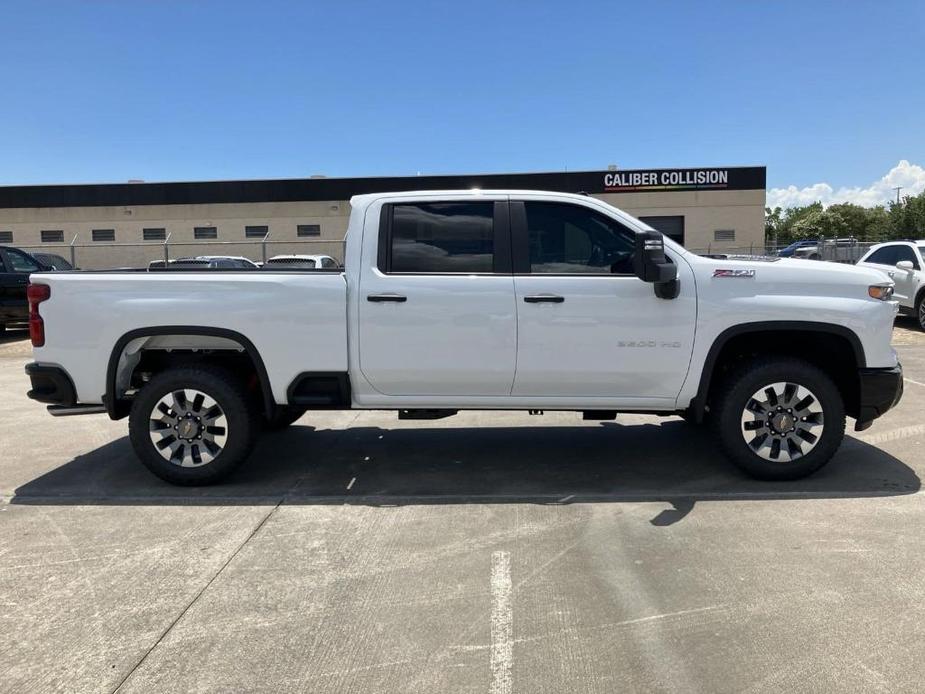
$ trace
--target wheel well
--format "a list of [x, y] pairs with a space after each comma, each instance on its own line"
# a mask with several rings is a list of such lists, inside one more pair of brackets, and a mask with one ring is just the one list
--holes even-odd
[[861, 348], [841, 333], [808, 329], [784, 330], [769, 329], [745, 332], [734, 335], [725, 340], [712, 360], [708, 357], [701, 383], [701, 390], [696, 399], [700, 411], [709, 407], [712, 396], [728, 372], [745, 362], [759, 356], [783, 356], [799, 358], [812, 364], [826, 373], [839, 389], [844, 400], [846, 414], [857, 417], [860, 397], [858, 369], [864, 366], [862, 353], [857, 350]]
[[128, 415], [132, 399], [139, 389], [156, 374], [177, 366], [208, 364], [222, 366], [238, 376], [254, 399], [257, 406], [269, 417], [275, 404], [264, 364], [254, 345], [244, 336], [229, 330], [204, 328], [166, 327], [129, 332], [118, 341], [111, 354], [107, 376], [107, 392], [104, 400], [111, 419], [119, 419]]

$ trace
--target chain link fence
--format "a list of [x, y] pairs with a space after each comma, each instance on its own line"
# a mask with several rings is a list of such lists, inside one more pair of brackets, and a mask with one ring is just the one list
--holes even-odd
[[875, 245], [881, 242], [875, 241], [862, 242], [851, 238], [847, 239], [824, 239], [808, 242], [795, 248], [790, 248], [791, 244], [751, 244], [747, 246], [729, 246], [725, 244], [711, 244], [704, 248], [687, 248], [693, 253], [706, 256], [741, 256], [778, 257], [783, 250], [788, 257], [854, 264]]
[[32, 254], [52, 254], [62, 257], [75, 268], [90, 270], [131, 268], [144, 268], [156, 261], [162, 262], [198, 256], [225, 256], [244, 257], [255, 262], [261, 263], [276, 255], [328, 255], [335, 259], [338, 265], [343, 265], [345, 245], [344, 239], [316, 239], [274, 240], [267, 236], [262, 239], [251, 239], [235, 241], [171, 241], [169, 233], [165, 241], [119, 243], [82, 241], [76, 235], [70, 243], [44, 243], [36, 245], [16, 245]]

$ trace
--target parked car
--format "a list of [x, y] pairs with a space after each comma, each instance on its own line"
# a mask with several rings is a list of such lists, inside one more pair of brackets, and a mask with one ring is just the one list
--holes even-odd
[[337, 269], [339, 266], [336, 260], [330, 256], [326, 255], [277, 255], [268, 259], [262, 266], [268, 269], [291, 268], [295, 269], [299, 268], [312, 269]]
[[32, 253], [32, 256], [46, 266], [53, 270], [62, 271], [69, 271], [75, 269], [71, 263], [60, 255], [42, 252]]
[[925, 263], [925, 240], [882, 243], [872, 247], [859, 261], [857, 265], [879, 270], [895, 283], [894, 297], [898, 301], [901, 313], [915, 317], [921, 330], [925, 330]]
[[778, 257], [793, 257], [795, 252], [799, 249], [806, 247], [814, 247], [818, 245], [818, 241], [814, 240], [801, 240], [794, 242], [777, 252]]
[[618, 412], [677, 414], [695, 422], [711, 419], [720, 446], [732, 461], [757, 478], [794, 479], [816, 471], [832, 457], [843, 439], [846, 414], [862, 431], [900, 400], [903, 374], [890, 340], [896, 310], [891, 283], [878, 271], [846, 265], [777, 258], [717, 260], [696, 256], [627, 214], [595, 198], [565, 193], [471, 190], [358, 195], [351, 200], [344, 272], [182, 273], [165, 283], [158, 273], [49, 273], [32, 277], [34, 363], [27, 366], [33, 399], [50, 404], [52, 414], [108, 413], [112, 419], [129, 418], [129, 438], [138, 457], [157, 476], [177, 484], [207, 484], [223, 478], [247, 457], [261, 429], [288, 425], [309, 409], [391, 409], [402, 419], [436, 420], [466, 409], [575, 410], [591, 421], [614, 419]]
[[51, 268], [23, 250], [5, 246], [0, 246], [0, 333], [4, 332], [7, 326], [24, 326], [28, 323], [29, 311], [27, 297], [27, 289], [30, 273], [51, 270]]
[[259, 265], [245, 257], [235, 256], [196, 256], [169, 260], [165, 266], [165, 261], [153, 261], [149, 263], [148, 269], [187, 269], [200, 267], [204, 269], [259, 269]]

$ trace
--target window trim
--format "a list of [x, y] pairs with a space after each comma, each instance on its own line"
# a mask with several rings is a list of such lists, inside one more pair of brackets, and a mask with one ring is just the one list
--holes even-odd
[[[461, 200], [443, 200], [436, 198], [427, 200], [390, 203], [384, 203], [381, 208], [376, 267], [383, 274], [393, 276], [508, 276], [512, 275], [511, 228], [508, 201], [492, 200], [481, 201]], [[493, 225], [493, 270], [489, 272], [454, 272], [436, 271], [432, 272], [416, 271], [392, 271], [392, 228], [395, 205], [416, 205], [466, 203], [473, 202], [493, 203], [492, 221]]]
[[529, 250], [529, 238], [526, 214], [525, 203], [534, 203], [555, 204], [580, 208], [594, 214], [602, 216], [626, 229], [635, 235], [637, 232], [616, 219], [590, 206], [575, 203], [556, 200], [527, 200], [511, 200], [510, 205], [511, 233], [513, 252], [513, 276], [518, 277], [558, 277], [581, 278], [625, 278], [629, 277], [638, 279], [634, 273], [603, 273], [599, 272], [589, 273], [580, 272], [572, 273], [548, 273], [532, 272], [530, 263]]

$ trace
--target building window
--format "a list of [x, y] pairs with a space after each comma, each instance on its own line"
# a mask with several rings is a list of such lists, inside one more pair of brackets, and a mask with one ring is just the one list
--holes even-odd
[[263, 225], [263, 226], [258, 225], [256, 226], [245, 226], [245, 238], [258, 238], [263, 239], [267, 235], [268, 231], [268, 226]]
[[115, 242], [115, 233], [114, 229], [94, 229], [92, 232], [92, 241], [97, 242]]
[[194, 227], [194, 238], [198, 240], [202, 240], [217, 239], [217, 228], [213, 226], [207, 227]]
[[297, 227], [297, 236], [302, 237], [317, 236], [321, 236], [321, 229], [319, 224], [299, 224]]
[[13, 243], [13, 231], [0, 231], [0, 243]]
[[639, 219], [677, 243], [683, 245], [684, 243], [684, 223], [685, 219], [682, 214], [677, 216], [647, 216], [639, 217]]
[[724, 229], [722, 230], [714, 230], [714, 241], [718, 242], [722, 242], [735, 241], [735, 229]]
[[143, 228], [143, 241], [159, 241], [166, 240], [166, 228]]
[[64, 239], [63, 234], [63, 230], [41, 230], [41, 243], [63, 243]]

